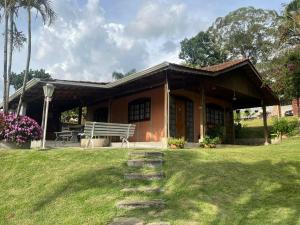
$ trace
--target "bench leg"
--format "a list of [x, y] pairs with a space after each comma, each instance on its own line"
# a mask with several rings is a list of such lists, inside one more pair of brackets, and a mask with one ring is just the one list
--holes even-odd
[[85, 148], [87, 149], [91, 141], [91, 138], [89, 138], [86, 144]]
[[129, 143], [128, 138], [122, 137], [121, 136], [122, 142], [121, 148], [122, 146], [123, 148], [123, 145], [126, 141], [126, 147], [129, 148]]
[[122, 149], [123, 147], [123, 146], [126, 141], [127, 140], [123, 137], [120, 137], [122, 142], [121, 147]]

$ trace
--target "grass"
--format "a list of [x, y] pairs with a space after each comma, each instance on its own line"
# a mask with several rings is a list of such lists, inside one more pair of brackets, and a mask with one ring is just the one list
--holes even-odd
[[[47, 151], [22, 150], [0, 151], [0, 225], [20, 224], [25, 225], [34, 224], [107, 224], [116, 216], [134, 216], [149, 221], [161, 220], [169, 221], [173, 224], [265, 224], [276, 224], [291, 225], [300, 224], [300, 137], [286, 140], [280, 145], [276, 145], [252, 147], [230, 147], [211, 150], [196, 149], [188, 150], [166, 150], [164, 170], [166, 174], [166, 180], [157, 182], [124, 182], [123, 174], [129, 171], [125, 164], [129, 150], [116, 149], [112, 150], [90, 150], [62, 149]], [[126, 198], [149, 199], [164, 198], [167, 204], [166, 209], [154, 210], [137, 210], [129, 211], [116, 209], [115, 203]], [[161, 194], [128, 194], [120, 192], [122, 188], [137, 185], [161, 185], [166, 191]]]
[[[256, 119], [247, 120], [243, 120], [241, 121], [242, 127], [241, 132], [239, 136], [241, 137], [239, 138], [264, 138], [264, 133], [263, 122], [262, 118], [258, 118]], [[269, 132], [271, 132], [274, 120], [274, 118], [269, 117], [267, 121], [268, 127]], [[296, 117], [284, 117], [289, 121], [296, 119], [298, 118]]]

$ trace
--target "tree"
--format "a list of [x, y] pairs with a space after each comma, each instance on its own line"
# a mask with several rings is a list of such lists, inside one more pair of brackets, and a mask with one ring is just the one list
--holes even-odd
[[180, 44], [181, 44], [181, 51], [179, 55], [179, 58], [185, 60], [186, 63], [191, 66], [196, 65], [202, 67], [211, 65], [224, 62], [226, 58], [226, 53], [222, 52], [220, 48], [215, 41], [215, 40], [209, 32], [205, 32], [201, 31], [196, 36], [189, 39], [185, 38]]
[[136, 69], [131, 69], [131, 70], [124, 74], [120, 72], [114, 71], [112, 74], [112, 78], [116, 80], [123, 78], [132, 74], [136, 73]]
[[286, 95], [291, 99], [296, 98], [297, 100], [298, 116], [300, 119], [300, 99], [299, 101], [300, 95], [300, 46], [299, 46], [291, 52], [288, 56], [287, 66], [286, 85]]
[[7, 96], [8, 81], [7, 66], [7, 59], [8, 41], [8, 27], [9, 11], [9, 7], [8, 0], [4, 0], [4, 2], [1, 2], [4, 10], [4, 40], [3, 65], [3, 80], [4, 84], [3, 93], [3, 110], [5, 114], [8, 112], [8, 100], [9, 96]]
[[[16, 90], [22, 87], [23, 82], [26, 71], [25, 70], [18, 74], [14, 73], [11, 73], [10, 80], [10, 85], [12, 85]], [[28, 75], [28, 81], [29, 81], [34, 78], [45, 79], [51, 79], [51, 75], [48, 73], [43, 69], [38, 69], [40, 70], [29, 70]]]
[[281, 34], [280, 36], [282, 44], [289, 46], [299, 45], [300, 43], [300, 0], [293, 0], [293, 1], [286, 5], [283, 14], [280, 18], [280, 25], [279, 30]]
[[299, 107], [300, 89], [300, 46], [293, 49], [287, 49], [269, 63], [263, 73], [265, 81], [275, 92], [279, 96], [281, 100], [287, 100], [298, 99], [297, 103]]
[[4, 72], [3, 73], [4, 83], [3, 104], [4, 112], [7, 113], [8, 109], [9, 87], [9, 79], [11, 71], [12, 65], [12, 61], [13, 49], [16, 48], [20, 49], [25, 41], [26, 40], [22, 32], [19, 32], [14, 21], [14, 18], [17, 14], [19, 6], [19, 0], [0, 0], [0, 8], [4, 10], [5, 25], [4, 26], [4, 50], [3, 59], [4, 64], [3, 68]]
[[25, 9], [26, 7], [28, 18], [28, 45], [27, 54], [26, 67], [23, 81], [22, 90], [19, 101], [17, 109], [17, 115], [21, 114], [20, 113], [21, 107], [26, 89], [26, 86], [29, 70], [31, 55], [31, 10], [34, 9], [37, 11], [37, 14], [40, 14], [45, 25], [48, 21], [49, 26], [53, 21], [55, 17], [55, 13], [53, 9], [52, 8], [50, 0], [21, 0], [21, 4]]
[[246, 7], [235, 10], [224, 17], [217, 18], [213, 24], [205, 32], [201, 32], [196, 36], [190, 39], [186, 39], [181, 42], [181, 50], [179, 58], [184, 59], [187, 64], [195, 64], [199, 66], [205, 66], [215, 64], [230, 59], [234, 59], [243, 57], [251, 59], [254, 64], [267, 60], [273, 57], [273, 50], [277, 48], [278, 40], [277, 30], [279, 25], [277, 11], [270, 10], [256, 9], [252, 7]]
[[9, 98], [10, 92], [10, 80], [12, 71], [13, 53], [13, 52], [16, 47], [19, 51], [21, 49], [23, 45], [26, 41], [26, 39], [22, 32], [18, 31], [14, 18], [17, 13], [19, 6], [15, 0], [11, 0], [10, 2], [9, 19], [9, 46], [8, 61], [7, 84], [8, 82], [7, 91], [7, 95]]
[[242, 57], [251, 59], [254, 64], [261, 62], [270, 58], [272, 52], [278, 41], [277, 31], [279, 24], [279, 17], [276, 11], [270, 10], [257, 9], [253, 7], [244, 7], [234, 11], [223, 17], [216, 18], [216, 20], [208, 30], [216, 38], [217, 42], [220, 42], [223, 50], [228, 52], [229, 59], [233, 59]]

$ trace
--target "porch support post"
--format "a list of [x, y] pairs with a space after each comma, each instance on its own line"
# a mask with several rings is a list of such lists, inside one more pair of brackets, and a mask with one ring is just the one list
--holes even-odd
[[206, 133], [206, 128], [205, 130], [206, 122], [206, 111], [205, 96], [205, 92], [204, 88], [202, 88], [201, 95], [201, 103], [200, 120], [200, 141], [203, 141], [205, 137]]
[[41, 127], [43, 131], [44, 128], [45, 118], [46, 103], [45, 99], [44, 98], [43, 104], [42, 119]]
[[108, 101], [108, 121], [107, 122], [111, 123], [112, 122], [111, 115], [111, 110], [112, 100], [111, 97]]
[[20, 115], [25, 116], [27, 111], [27, 103], [25, 102], [23, 102], [21, 106]]
[[278, 107], [278, 118], [281, 118], [282, 116], [281, 105], [279, 103], [277, 107]]
[[82, 107], [80, 104], [78, 114], [78, 125], [81, 125], [82, 121]]
[[267, 145], [269, 144], [268, 137], [268, 133], [267, 120], [267, 116], [266, 107], [263, 101], [262, 101], [263, 117], [264, 134], [265, 141], [264, 144]]
[[167, 148], [168, 147], [169, 129], [169, 91], [169, 86], [167, 72], [166, 75], [166, 79], [164, 87], [164, 132], [163, 148]]

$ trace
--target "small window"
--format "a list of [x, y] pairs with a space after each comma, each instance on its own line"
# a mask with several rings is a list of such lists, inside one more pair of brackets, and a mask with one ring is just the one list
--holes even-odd
[[224, 109], [223, 109], [220, 107], [213, 105], [208, 105], [206, 109], [206, 121], [208, 125], [219, 125], [223, 126], [224, 124]]
[[151, 104], [151, 100], [148, 98], [145, 98], [141, 99], [135, 100], [129, 103], [128, 110], [128, 121], [131, 122], [136, 122], [141, 121], [150, 120]]

